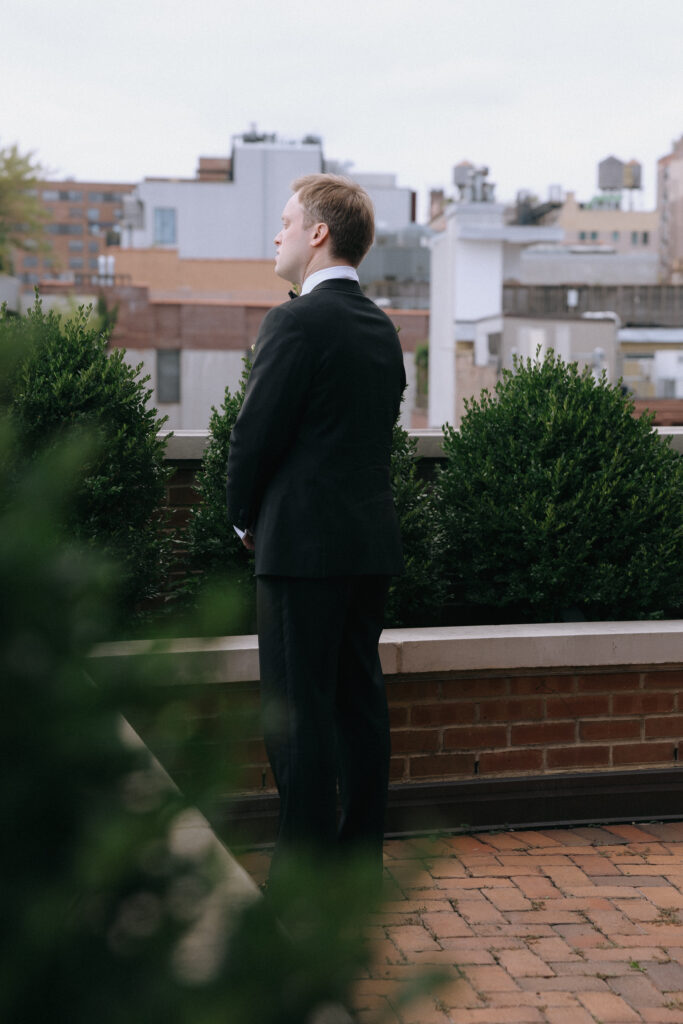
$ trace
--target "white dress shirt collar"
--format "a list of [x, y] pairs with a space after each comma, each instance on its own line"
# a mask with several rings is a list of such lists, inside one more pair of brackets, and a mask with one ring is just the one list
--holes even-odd
[[356, 269], [350, 266], [344, 265], [325, 268], [315, 272], [306, 278], [301, 289], [300, 296], [308, 294], [314, 288], [325, 280], [338, 279], [346, 279], [355, 281], [359, 283], [359, 278]]

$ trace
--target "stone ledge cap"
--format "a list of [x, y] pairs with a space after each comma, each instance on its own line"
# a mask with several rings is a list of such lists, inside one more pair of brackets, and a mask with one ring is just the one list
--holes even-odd
[[[385, 675], [526, 670], [683, 666], [683, 620], [520, 624], [452, 627], [434, 627], [384, 630], [380, 641], [380, 657]], [[255, 634], [231, 637], [187, 638], [164, 641], [131, 641], [99, 645], [93, 652], [94, 659], [130, 657], [174, 658], [180, 681], [193, 681], [199, 672], [205, 682], [249, 682], [258, 680], [258, 641]]]

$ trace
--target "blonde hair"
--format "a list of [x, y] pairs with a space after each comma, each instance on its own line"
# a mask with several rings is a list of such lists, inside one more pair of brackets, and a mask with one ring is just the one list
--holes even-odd
[[342, 176], [330, 174], [312, 174], [296, 179], [292, 184], [292, 191], [297, 194], [304, 211], [304, 226], [308, 227], [316, 221], [327, 224], [329, 232], [333, 256], [345, 260], [356, 268], [367, 253], [374, 239], [374, 209], [370, 197], [361, 186]]

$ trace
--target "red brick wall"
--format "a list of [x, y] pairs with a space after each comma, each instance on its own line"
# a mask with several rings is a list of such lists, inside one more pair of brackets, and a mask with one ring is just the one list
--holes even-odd
[[683, 736], [683, 670], [669, 671], [404, 680], [388, 680], [393, 732], [392, 779], [405, 782], [437, 779], [589, 769], [632, 768], [638, 766], [670, 766], [677, 761], [679, 743]]
[[[391, 781], [395, 783], [443, 782], [495, 776], [534, 775], [565, 771], [672, 767], [677, 761], [680, 742], [683, 736], [683, 670], [649, 671], [498, 676], [421, 678], [387, 677], [392, 731]], [[235, 749], [240, 768], [240, 789], [251, 793], [273, 788], [273, 778], [254, 721]], [[252, 710], [257, 707], [257, 683], [240, 689]], [[223, 687], [212, 687], [216, 701], [226, 698]], [[211, 713], [204, 700], [204, 714]]]
[[192, 507], [199, 502], [199, 497], [194, 487], [199, 464], [192, 462], [184, 465], [175, 465], [174, 471], [167, 484], [166, 490], [168, 506], [171, 510], [171, 522], [181, 529], [187, 525]]

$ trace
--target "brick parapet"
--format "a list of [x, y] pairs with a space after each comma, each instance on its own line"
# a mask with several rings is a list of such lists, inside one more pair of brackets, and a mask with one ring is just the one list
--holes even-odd
[[589, 675], [573, 672], [544, 675], [454, 677], [425, 680], [429, 688], [421, 695], [418, 679], [388, 679], [388, 691], [394, 722], [392, 779], [403, 782], [437, 780], [471, 778], [493, 774], [545, 773], [570, 770], [648, 766], [671, 766], [677, 764], [683, 727], [683, 671], [679, 667], [667, 671], [599, 672]]
[[[676, 768], [683, 732], [683, 667], [680, 660], [683, 622], [540, 624], [527, 626], [386, 630], [381, 643], [392, 727], [391, 781], [405, 785], [516, 776], [542, 776], [571, 771], [617, 771], [642, 767]], [[172, 641], [155, 651], [189, 691], [202, 734], [219, 748], [225, 742], [229, 721], [242, 701], [254, 708], [258, 695], [258, 650], [255, 636]], [[254, 715], [236, 744], [240, 792], [253, 794], [273, 791], [273, 781]], [[104, 646], [95, 653], [100, 658], [149, 656], [150, 644], [139, 642]], [[527, 662], [516, 668], [486, 667], [501, 654], [491, 651], [491, 631], [502, 644], [507, 639], [512, 660]], [[414, 644], [420, 650], [412, 653], [413, 670], [397, 672], [398, 648]], [[589, 636], [597, 664], [572, 666], [571, 658], [586, 649]], [[430, 663], [451, 657], [451, 668], [429, 672]], [[631, 666], [623, 658], [625, 649], [633, 654]], [[467, 659], [472, 667], [452, 668]], [[222, 732], [220, 715], [228, 715]]]

